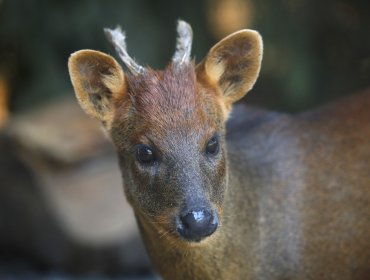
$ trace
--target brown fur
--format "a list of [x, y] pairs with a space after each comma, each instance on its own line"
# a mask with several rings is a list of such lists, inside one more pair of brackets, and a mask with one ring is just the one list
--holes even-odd
[[[369, 188], [370, 130], [369, 121], [370, 91], [361, 95], [321, 109], [293, 117], [286, 115], [238, 106], [231, 115], [226, 135], [225, 123], [231, 109], [231, 105], [251, 89], [258, 76], [262, 54], [262, 41], [257, 32], [244, 30], [227, 37], [212, 48], [205, 59], [195, 67], [192, 62], [178, 67], [170, 65], [163, 71], [148, 70], [143, 74], [134, 76], [124, 73], [114, 59], [102, 53], [86, 50], [72, 55], [69, 63], [71, 78], [80, 104], [87, 113], [101, 120], [117, 148], [126, 196], [133, 208], [148, 252], [157, 271], [165, 279], [370, 279], [370, 195]], [[184, 207], [194, 205], [216, 210], [220, 221], [218, 229], [210, 236], [198, 243], [185, 241], [176, 230], [176, 218]], [[135, 159], [136, 144], [149, 145], [155, 153], [157, 160], [151, 165], [143, 165]], [[212, 157], [205, 154], [205, 147], [212, 135], [219, 135], [220, 152]]]
[[9, 95], [8, 82], [5, 76], [2, 76], [0, 72], [0, 128], [4, 126], [8, 118], [9, 114]]

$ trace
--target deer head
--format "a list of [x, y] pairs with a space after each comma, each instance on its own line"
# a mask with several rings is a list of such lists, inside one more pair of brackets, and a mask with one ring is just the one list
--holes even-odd
[[183, 242], [198, 242], [214, 233], [222, 219], [222, 209], [224, 193], [227, 186], [227, 162], [225, 150], [225, 122], [234, 102], [243, 97], [253, 86], [259, 73], [262, 55], [262, 40], [257, 32], [250, 30], [241, 30], [223, 39], [212, 48], [202, 62], [197, 65], [190, 58], [192, 31], [187, 23], [179, 20], [176, 51], [171, 63], [163, 70], [159, 71], [139, 66], [127, 53], [124, 34], [119, 29], [105, 30], [128, 69], [125, 73], [113, 57], [97, 51], [89, 50], [81, 50], [71, 55], [68, 66], [72, 82], [78, 101], [86, 113], [100, 120], [117, 149], [126, 195], [134, 210], [140, 224], [154, 226], [154, 232], [169, 233], [167, 237]]

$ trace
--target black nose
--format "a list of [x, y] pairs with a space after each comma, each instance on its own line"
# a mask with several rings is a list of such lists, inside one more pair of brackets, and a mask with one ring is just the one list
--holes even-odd
[[190, 241], [195, 241], [199, 242], [203, 238], [209, 236], [214, 233], [218, 226], [218, 219], [216, 211], [210, 211], [203, 209], [198, 210], [191, 210], [184, 213], [186, 214], [180, 214], [179, 218], [177, 221], [177, 230], [180, 235], [184, 238]]

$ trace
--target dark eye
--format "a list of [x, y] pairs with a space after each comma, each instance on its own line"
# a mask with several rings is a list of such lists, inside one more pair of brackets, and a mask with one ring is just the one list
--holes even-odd
[[146, 145], [142, 144], [136, 146], [136, 157], [138, 161], [142, 164], [153, 164], [155, 161], [155, 157], [153, 149]]
[[219, 151], [219, 140], [217, 136], [213, 136], [208, 142], [206, 146], [206, 153], [209, 155], [216, 155]]

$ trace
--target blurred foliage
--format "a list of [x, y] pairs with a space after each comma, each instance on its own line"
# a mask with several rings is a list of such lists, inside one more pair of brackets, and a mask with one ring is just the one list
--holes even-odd
[[194, 55], [198, 61], [205, 55], [207, 51], [218, 39], [215, 29], [224, 30], [228, 22], [232, 28], [251, 28], [259, 30], [265, 41], [265, 53], [261, 76], [252, 94], [243, 100], [248, 102], [273, 108], [297, 111], [360, 89], [369, 86], [370, 68], [370, 19], [369, 15], [370, 4], [369, 0], [281, 0], [277, 1], [257, 0], [235, 0], [243, 3], [237, 7], [235, 14], [225, 6], [220, 9], [214, 8], [229, 0], [188, 1], [172, 0], [129, 0], [119, 1], [83, 0], [79, 1], [65, 0], [1, 0], [0, 5], [0, 74], [9, 77], [11, 92], [11, 109], [14, 111], [26, 109], [53, 96], [64, 94], [73, 95], [66, 66], [69, 54], [80, 49], [89, 48], [104, 51], [115, 55], [113, 50], [106, 40], [102, 31], [102, 27], [113, 27], [119, 23], [127, 33], [129, 53], [142, 64], [158, 68], [164, 67], [174, 51], [176, 19], [181, 18], [191, 23], [194, 30]]
[[256, 15], [255, 26], [263, 34], [265, 47], [264, 61], [262, 69], [262, 78], [257, 85], [256, 90], [269, 93], [271, 98], [268, 104], [272, 107], [282, 107], [294, 111], [309, 107], [364, 88], [370, 85], [370, 39], [368, 35], [370, 31], [370, 2], [366, 0], [328, 0], [324, 1], [316, 0], [296, 0], [274, 1], [261, 0], [254, 2], [256, 6]]

